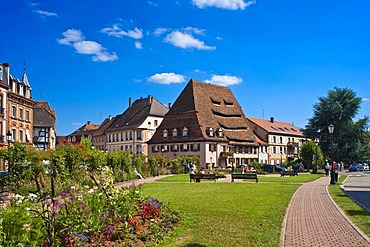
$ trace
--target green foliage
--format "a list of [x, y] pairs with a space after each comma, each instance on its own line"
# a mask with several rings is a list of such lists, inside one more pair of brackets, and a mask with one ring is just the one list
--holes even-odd
[[311, 165], [316, 164], [320, 165], [324, 163], [324, 159], [320, 147], [316, 146], [316, 145], [313, 141], [309, 141], [307, 142], [306, 142], [301, 146], [300, 153], [301, 160], [305, 168], [307, 169], [311, 167]]
[[17, 194], [10, 194], [8, 199], [3, 202], [0, 208], [0, 246], [27, 246], [27, 244], [30, 246], [35, 246], [38, 244], [43, 243], [46, 232], [43, 226], [44, 222], [41, 217], [35, 217], [35, 214], [31, 211], [31, 207], [34, 206], [36, 194], [30, 194], [28, 198], [22, 196]]
[[52, 199], [46, 195], [32, 195], [32, 202], [19, 195], [13, 196], [11, 201], [5, 201], [0, 207], [0, 246], [40, 246], [45, 244], [49, 246], [105, 246], [109, 243], [115, 242], [128, 243], [132, 246], [156, 245], [162, 241], [172, 230], [175, 226], [181, 223], [181, 219], [177, 213], [155, 198], [144, 198], [139, 187], [116, 189], [112, 186], [112, 174], [109, 168], [101, 168], [102, 175], [99, 180], [91, 176], [95, 185], [91, 187], [87, 186], [73, 186], [61, 192], [59, 197]]
[[[345, 161], [343, 162], [350, 163], [355, 162], [370, 157], [369, 136], [366, 130], [369, 120], [368, 116], [358, 119], [356, 123], [354, 119], [359, 111], [362, 100], [360, 97], [357, 97], [355, 92], [350, 89], [346, 88], [343, 89], [335, 87], [334, 89], [329, 91], [326, 97], [319, 97], [319, 102], [313, 105], [314, 115], [309, 121], [304, 132], [306, 136], [313, 138], [320, 137], [320, 146], [326, 157], [330, 157], [331, 153], [334, 155], [333, 159], [338, 162]], [[334, 132], [332, 136], [328, 133], [328, 127], [330, 124], [334, 124]], [[331, 146], [331, 138], [333, 138], [333, 146]]]

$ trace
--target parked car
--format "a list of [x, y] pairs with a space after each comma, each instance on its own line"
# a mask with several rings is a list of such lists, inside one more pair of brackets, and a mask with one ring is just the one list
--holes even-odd
[[365, 171], [369, 171], [369, 165], [367, 164], [363, 164], [364, 170]]
[[275, 171], [276, 172], [286, 171], [288, 169], [281, 167], [281, 166], [277, 164], [278, 165], [264, 165], [262, 166], [262, 170], [266, 172], [271, 172]]
[[351, 164], [349, 168], [349, 172], [351, 172], [364, 171], [364, 166], [361, 164], [357, 163], [355, 164]]

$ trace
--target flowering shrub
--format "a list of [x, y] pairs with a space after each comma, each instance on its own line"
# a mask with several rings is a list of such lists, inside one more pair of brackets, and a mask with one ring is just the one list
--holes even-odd
[[141, 187], [134, 187], [117, 189], [110, 185], [111, 179], [105, 179], [105, 185], [96, 180], [96, 186], [92, 187], [86, 186], [78, 188], [73, 186], [61, 192], [59, 197], [52, 199], [47, 195], [40, 196], [32, 195], [32, 200], [23, 198], [19, 196], [13, 196], [11, 200], [2, 202], [0, 209], [0, 246], [13, 246], [17, 245], [24, 246], [28, 245], [33, 246], [107, 246], [113, 243], [118, 242], [125, 246], [140, 246], [159, 243], [168, 235], [173, 228], [181, 222], [180, 216], [157, 199], [152, 197], [144, 199], [141, 193]]

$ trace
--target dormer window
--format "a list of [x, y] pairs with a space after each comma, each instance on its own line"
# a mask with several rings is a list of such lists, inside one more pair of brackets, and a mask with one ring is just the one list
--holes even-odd
[[223, 133], [222, 128], [218, 128], [217, 131], [217, 137], [223, 137]]
[[174, 137], [177, 137], [178, 136], [178, 132], [176, 128], [174, 129], [173, 130], [172, 136]]
[[182, 131], [182, 135], [183, 137], [187, 137], [188, 135], [188, 130], [185, 126]]
[[214, 136], [214, 132], [212, 127], [209, 127], [207, 131], [207, 133], [209, 137], [213, 137]]
[[163, 132], [163, 137], [166, 138], [168, 137], [168, 131], [165, 129]]

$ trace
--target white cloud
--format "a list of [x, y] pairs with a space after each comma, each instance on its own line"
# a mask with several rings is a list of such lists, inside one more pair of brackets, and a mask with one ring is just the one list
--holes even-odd
[[72, 45], [72, 43], [77, 42], [83, 41], [85, 39], [83, 36], [81, 31], [80, 30], [72, 29], [68, 29], [68, 30], [62, 33], [62, 35], [65, 37], [57, 40], [59, 44], [70, 45]]
[[135, 43], [135, 48], [139, 49], [143, 49], [142, 44], [141, 42], [137, 41]]
[[192, 3], [198, 7], [199, 8], [213, 7], [225, 9], [236, 10], [240, 9], [243, 10], [247, 7], [253, 4], [256, 4], [256, 0], [251, 0], [246, 2], [243, 0], [192, 0]]
[[162, 84], [167, 84], [178, 83], [182, 83], [185, 81], [185, 77], [183, 75], [177, 74], [170, 72], [172, 73], [166, 73], [156, 74], [149, 77], [148, 81], [151, 82]]
[[161, 35], [169, 30], [168, 28], [156, 28], [153, 34], [156, 36], [160, 36]]
[[192, 36], [192, 34], [178, 31], [174, 31], [170, 33], [164, 38], [164, 41], [178, 47], [185, 49], [189, 49], [193, 48], [201, 50], [214, 50], [217, 48], [214, 46], [209, 46], [204, 43], [204, 41], [199, 40]]
[[369, 98], [364, 97], [363, 99], [362, 97], [362, 101], [369, 101]]
[[158, 6], [158, 3], [152, 2], [153, 1], [148, 1], [148, 4], [154, 6]]
[[212, 75], [211, 79], [209, 80], [205, 80], [206, 83], [209, 83], [224, 86], [228, 86], [238, 84], [242, 82], [242, 79], [238, 77], [234, 76], [224, 75]]
[[101, 30], [101, 32], [105, 33], [110, 36], [115, 36], [113, 37], [121, 38], [124, 36], [126, 36], [135, 39], [141, 39], [143, 38], [143, 34], [142, 30], [141, 30], [136, 27], [132, 30], [125, 31], [118, 26], [118, 24], [113, 24], [113, 26], [111, 27], [106, 27]]
[[105, 47], [104, 47], [99, 43], [92, 41], [85, 40], [85, 38], [80, 30], [73, 29], [69, 29], [61, 34], [65, 37], [57, 40], [59, 44], [69, 45], [75, 48], [77, 53], [82, 54], [93, 55], [92, 58], [93, 61], [98, 61], [103, 62], [114, 61], [118, 59], [117, 53], [111, 53], [107, 52]]
[[55, 13], [42, 10], [36, 10], [32, 11], [40, 15], [41, 16], [46, 17], [50, 17], [57, 16], [59, 15]]

